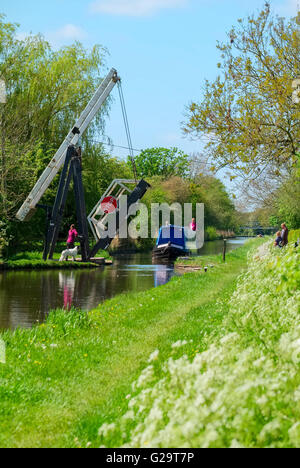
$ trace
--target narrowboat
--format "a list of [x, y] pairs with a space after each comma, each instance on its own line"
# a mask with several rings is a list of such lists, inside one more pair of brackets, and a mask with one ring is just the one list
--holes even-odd
[[175, 261], [179, 256], [183, 256], [187, 255], [188, 251], [186, 247], [185, 232], [184, 227], [170, 225], [160, 228], [160, 229], [157, 241], [155, 246], [152, 252], [152, 257], [154, 261], [158, 261], [171, 262]]

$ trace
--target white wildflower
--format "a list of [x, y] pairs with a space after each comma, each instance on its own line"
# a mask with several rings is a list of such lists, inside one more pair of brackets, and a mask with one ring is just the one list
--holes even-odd
[[187, 343], [188, 345], [188, 342], [184, 340], [182, 341], [180, 340], [178, 341], [173, 344], [172, 345], [173, 350], [175, 348], [179, 348], [185, 346]]
[[149, 364], [150, 363], [158, 359], [159, 354], [159, 350], [155, 350], [150, 356], [148, 360]]
[[100, 428], [98, 432], [99, 437], [100, 436], [107, 437], [110, 433], [114, 431], [116, 426], [114, 423], [110, 424], [104, 423]]

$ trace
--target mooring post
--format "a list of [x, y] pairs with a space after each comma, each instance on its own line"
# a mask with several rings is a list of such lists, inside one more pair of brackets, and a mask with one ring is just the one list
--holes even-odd
[[226, 260], [226, 253], [227, 245], [227, 241], [228, 240], [224, 239], [223, 254], [223, 262], [227, 261]]

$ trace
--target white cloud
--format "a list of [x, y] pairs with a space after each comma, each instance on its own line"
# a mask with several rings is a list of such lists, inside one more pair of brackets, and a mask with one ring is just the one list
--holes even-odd
[[90, 4], [91, 11], [95, 13], [104, 13], [113, 15], [134, 16], [147, 16], [157, 12], [162, 9], [171, 8], [175, 8], [185, 6], [190, 0], [97, 0]]
[[17, 32], [16, 35], [16, 39], [20, 41], [22, 41], [26, 40], [27, 37], [31, 35], [31, 33], [23, 32]]
[[61, 28], [56, 31], [49, 33], [48, 36], [51, 37], [56, 40], [81, 40], [85, 38], [86, 38], [87, 34], [81, 27], [71, 24], [66, 24]]
[[[62, 27], [56, 30], [52, 31], [45, 31], [42, 35], [54, 48], [58, 48], [66, 44], [77, 40], [80, 41], [85, 39], [88, 37], [88, 33], [83, 29], [79, 26], [72, 24], [67, 24]], [[30, 32], [20, 31], [16, 33], [16, 39], [22, 41], [31, 36], [36, 35], [36, 33]]]
[[299, 0], [282, 0], [280, 1], [275, 2], [277, 3], [272, 4], [271, 3], [272, 7], [277, 14], [281, 16], [287, 16], [296, 17], [299, 10]]

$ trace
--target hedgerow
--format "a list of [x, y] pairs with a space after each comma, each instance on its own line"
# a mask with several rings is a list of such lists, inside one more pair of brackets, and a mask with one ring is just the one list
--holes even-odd
[[152, 447], [300, 447], [300, 249], [289, 246], [281, 250], [267, 244], [249, 259], [249, 269], [240, 278], [237, 289], [230, 302], [230, 311], [224, 322], [223, 337], [209, 336], [206, 351], [199, 353], [191, 360], [185, 353], [186, 342], [174, 343], [169, 360], [161, 365], [158, 349], [149, 357], [149, 364], [132, 387], [132, 395], [128, 395], [128, 411], [120, 420], [103, 424], [99, 431], [102, 446]]

